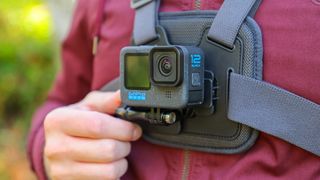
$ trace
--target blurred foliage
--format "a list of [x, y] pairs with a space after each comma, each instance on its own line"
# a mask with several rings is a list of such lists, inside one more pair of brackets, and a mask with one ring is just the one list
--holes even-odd
[[[44, 101], [47, 92], [54, 78], [56, 69], [54, 58], [55, 52], [54, 43], [52, 37], [50, 13], [42, 0], [1, 0], [0, 7], [0, 179], [24, 179], [30, 178], [26, 173], [29, 167], [25, 155], [26, 136], [34, 110]], [[23, 176], [18, 176], [22, 173]]]
[[13, 125], [16, 120], [28, 122], [30, 115], [36, 106], [44, 99], [45, 93], [48, 88], [49, 84], [53, 80], [55, 70], [53, 60], [53, 48], [51, 28], [49, 13], [46, 7], [40, 0], [1, 0], [0, 7], [0, 83], [0, 111], [1, 127]]

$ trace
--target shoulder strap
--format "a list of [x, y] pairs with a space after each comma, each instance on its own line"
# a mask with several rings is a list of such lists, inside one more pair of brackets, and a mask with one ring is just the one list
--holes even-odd
[[320, 105], [314, 103], [304, 98], [265, 82], [257, 80], [237, 74], [231, 73], [230, 77], [229, 94], [228, 118], [236, 122], [244, 124], [271, 135], [278, 137], [319, 156], [320, 156]]
[[254, 18], [254, 17], [257, 12], [257, 11], [259, 8], [262, 2], [262, 0], [256, 0], [255, 4], [253, 6], [250, 11], [248, 15], [249, 16], [253, 18]]
[[[213, 41], [223, 45], [233, 50], [234, 43], [240, 28], [243, 22], [250, 13], [254, 14], [257, 8], [260, 3], [255, 0], [225, 0], [213, 21], [212, 25], [208, 33], [208, 38]], [[250, 10], [255, 7], [253, 12]]]
[[136, 45], [140, 45], [145, 44], [151, 41], [156, 39], [158, 37], [155, 29], [157, 22], [157, 14], [160, 3], [160, 0], [132, 0], [131, 3], [131, 7], [135, 9], [136, 11], [134, 23], [133, 34], [133, 40]]
[[[248, 15], [253, 16], [258, 8], [262, 0], [225, 0], [213, 22], [208, 34], [208, 37], [212, 40], [221, 44], [227, 47], [232, 48], [240, 27], [243, 22]], [[145, 44], [157, 38], [157, 34], [155, 28], [157, 21], [157, 14], [160, 2], [160, 0], [131, 0], [131, 7], [135, 9], [136, 11], [133, 34], [133, 38], [136, 45], [140, 45]]]

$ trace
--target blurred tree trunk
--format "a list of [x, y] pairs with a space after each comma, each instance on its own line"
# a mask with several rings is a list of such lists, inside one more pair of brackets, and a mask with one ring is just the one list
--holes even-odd
[[76, 3], [76, 1], [74, 0], [46, 0], [49, 8], [51, 12], [53, 19], [54, 31], [60, 42], [61, 41], [65, 38], [65, 37], [68, 32], [70, 24], [70, 22], [73, 12], [74, 6]]

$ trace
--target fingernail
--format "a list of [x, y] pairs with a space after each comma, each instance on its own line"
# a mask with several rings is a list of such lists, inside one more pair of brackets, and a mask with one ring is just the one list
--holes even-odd
[[138, 139], [141, 135], [142, 132], [140, 131], [142, 131], [140, 127], [138, 126], [137, 125], [133, 132], [133, 137], [134, 139]]

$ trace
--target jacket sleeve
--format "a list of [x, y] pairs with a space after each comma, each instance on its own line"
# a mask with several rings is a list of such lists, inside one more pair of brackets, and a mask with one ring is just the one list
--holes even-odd
[[38, 109], [34, 115], [28, 138], [27, 151], [32, 170], [36, 173], [38, 179], [46, 179], [43, 160], [43, 152], [45, 141], [43, 123], [44, 119], [49, 112], [56, 108], [80, 101], [90, 90], [92, 74], [92, 61], [93, 57], [92, 52], [92, 39], [94, 25], [92, 19], [94, 16], [90, 15], [89, 12], [95, 12], [89, 9], [95, 8], [94, 1], [79, 0], [74, 13], [70, 31], [63, 43], [61, 51], [62, 55], [62, 66], [57, 76], [54, 84], [49, 94], [46, 102]]

